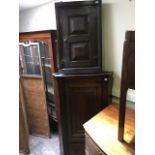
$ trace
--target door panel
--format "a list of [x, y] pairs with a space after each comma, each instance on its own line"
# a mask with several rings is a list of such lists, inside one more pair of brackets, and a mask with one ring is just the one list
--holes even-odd
[[[58, 7], [56, 4], [57, 21], [58, 29], [58, 37], [59, 59], [59, 71], [62, 72], [68, 69], [70, 72], [74, 72], [74, 69], [80, 72], [79, 68], [89, 72], [95, 67], [99, 70], [101, 63], [101, 56], [101, 40], [100, 35], [101, 31], [98, 20], [100, 20], [100, 5], [96, 5], [95, 3], [91, 2], [90, 1], [91, 4], [84, 6], [83, 7], [82, 3], [77, 6], [73, 6], [71, 5], [63, 7], [60, 3]], [[72, 70], [69, 69], [72, 68]]]
[[66, 100], [67, 105], [66, 105], [68, 117], [67, 120], [69, 121], [68, 126], [68, 137], [69, 141], [80, 140], [78, 139], [84, 138], [84, 133], [82, 125], [83, 124], [99, 111], [101, 107], [101, 88], [100, 84], [93, 82], [95, 83], [79, 82], [69, 82], [66, 88]]

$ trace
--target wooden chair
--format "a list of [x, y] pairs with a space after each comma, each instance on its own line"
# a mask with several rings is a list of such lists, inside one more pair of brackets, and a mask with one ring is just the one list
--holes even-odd
[[125, 120], [126, 102], [126, 96], [128, 88], [133, 89], [135, 89], [135, 31], [127, 31], [125, 35], [125, 39], [123, 51], [123, 56], [122, 69], [121, 90], [120, 99], [119, 116], [119, 121], [118, 136], [118, 140], [123, 141], [124, 139], [124, 128]]

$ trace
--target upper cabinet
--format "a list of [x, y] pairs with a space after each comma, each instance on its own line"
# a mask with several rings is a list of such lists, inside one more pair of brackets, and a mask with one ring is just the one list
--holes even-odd
[[56, 10], [57, 28], [58, 46], [58, 72], [67, 74], [70, 73], [93, 73], [102, 71], [101, 66], [101, 51], [102, 53], [101, 37], [102, 33], [101, 28], [101, 2], [97, 0], [95, 1], [72, 2], [61, 3], [57, 3], [55, 4]]

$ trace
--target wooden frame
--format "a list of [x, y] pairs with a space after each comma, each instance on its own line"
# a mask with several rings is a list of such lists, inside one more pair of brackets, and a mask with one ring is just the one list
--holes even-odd
[[133, 89], [135, 89], [135, 31], [127, 31], [125, 35], [125, 39], [123, 51], [123, 55], [122, 70], [121, 88], [120, 102], [119, 113], [119, 123], [118, 136], [118, 140], [123, 141], [124, 141], [124, 130], [126, 106], [126, 96], [128, 88]]
[[51, 61], [52, 65], [52, 73], [56, 72], [57, 68], [55, 64], [56, 64], [55, 61], [55, 57], [56, 57], [54, 52], [54, 48], [57, 48], [54, 45], [54, 41], [56, 38], [56, 31], [48, 30], [50, 31], [44, 31], [28, 32], [20, 33], [19, 36], [19, 40], [20, 42], [24, 42], [29, 40], [34, 41], [43, 42], [47, 44], [49, 48]]

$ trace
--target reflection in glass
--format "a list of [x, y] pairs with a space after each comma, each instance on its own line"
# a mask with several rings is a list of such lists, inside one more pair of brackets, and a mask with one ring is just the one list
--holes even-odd
[[30, 43], [28, 44], [20, 43], [19, 48], [19, 58], [20, 64], [19, 62], [20, 66], [20, 74], [25, 75], [39, 75], [41, 74], [40, 63], [40, 58], [39, 43]]

